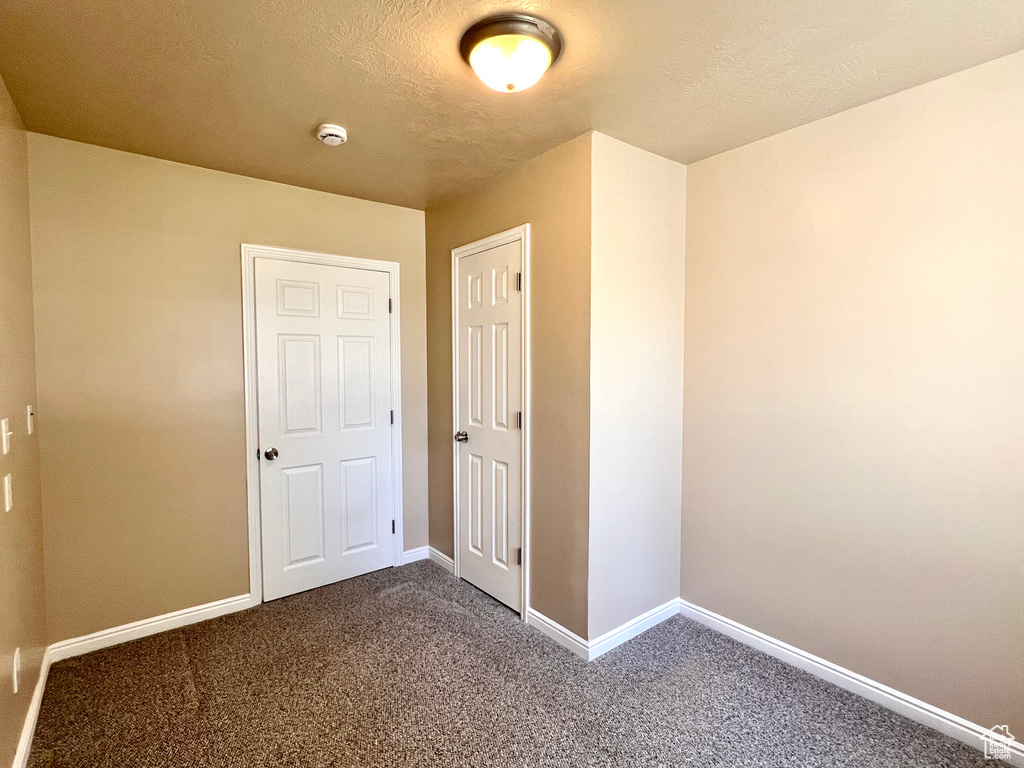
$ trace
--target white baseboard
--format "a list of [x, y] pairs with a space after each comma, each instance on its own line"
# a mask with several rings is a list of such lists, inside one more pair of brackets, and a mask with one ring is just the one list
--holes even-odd
[[454, 560], [433, 547], [429, 547], [429, 559], [436, 563], [447, 570], [454, 575], [455, 569]]
[[13, 762], [13, 768], [25, 768], [28, 760], [32, 741], [41, 705], [47, 677], [51, 661], [49, 649], [47, 648], [43, 655], [39, 672], [39, 676], [28, 708]]
[[429, 557], [429, 546], [423, 546], [411, 550], [407, 550], [403, 552], [401, 564], [406, 564], [430, 558]]
[[[527, 623], [584, 659], [590, 661], [678, 613], [750, 646], [982, 751], [988, 729], [755, 630], [679, 598], [649, 611], [616, 629], [588, 642], [532, 608], [527, 610]], [[45, 652], [14, 759], [13, 768], [22, 768], [26, 765], [50, 666], [55, 662], [114, 645], [252, 607], [257, 603], [247, 594], [159, 616], [50, 645]], [[423, 559], [422, 550], [426, 549], [428, 558], [454, 573], [453, 560], [432, 547], [421, 548], [404, 553], [403, 563]], [[1014, 740], [1008, 744], [1010, 765], [1024, 768], [1024, 744]]]
[[588, 661], [593, 660], [669, 618], [678, 614], [679, 610], [677, 598], [636, 617], [617, 628], [591, 641], [585, 640], [532, 608], [527, 610], [527, 622], [555, 641]]
[[[750, 646], [898, 713], [977, 749], [984, 751], [984, 740], [989, 733], [988, 729], [863, 676], [753, 629], [680, 599], [679, 612], [683, 615]], [[1011, 756], [1007, 761], [1012, 765], [1024, 767], [1024, 745], [1017, 741], [1007, 743]]]
[[129, 641], [206, 620], [252, 607], [256, 604], [251, 598], [249, 593], [166, 614], [52, 644], [47, 650], [52, 662], [58, 661]]
[[[527, 610], [527, 622], [556, 642], [586, 660], [592, 660], [678, 613], [783, 661], [975, 748], [984, 751], [985, 740], [989, 735], [989, 729], [865, 677], [800, 649], [681, 599], [676, 599], [654, 609], [591, 641], [587, 641], [532, 608]], [[1024, 745], [1018, 741], [1002, 742], [1010, 751], [1009, 764], [1024, 768]]]
[[589, 649], [587, 641], [532, 608], [527, 609], [527, 624], [534, 627], [556, 642], [584, 659], [589, 661]]
[[45, 649], [38, 679], [22, 730], [12, 768], [24, 768], [27, 762], [50, 667], [53, 663], [97, 650], [242, 610], [258, 604], [247, 594], [173, 612], [52, 644]]
[[589, 641], [588, 660], [593, 660], [651, 628], [679, 613], [678, 599], [674, 599], [664, 604], [656, 607], [593, 640]]

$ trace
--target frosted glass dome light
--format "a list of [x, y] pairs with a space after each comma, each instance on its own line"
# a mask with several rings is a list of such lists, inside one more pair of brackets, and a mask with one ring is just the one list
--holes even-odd
[[542, 20], [527, 15], [509, 14], [488, 18], [476, 23], [464, 34], [460, 46], [463, 57], [487, 86], [500, 92], [511, 93], [522, 91], [536, 83], [561, 53], [561, 39], [556, 29]]

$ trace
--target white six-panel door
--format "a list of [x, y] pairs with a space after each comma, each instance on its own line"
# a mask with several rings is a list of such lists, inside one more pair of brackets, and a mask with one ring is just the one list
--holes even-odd
[[522, 537], [523, 503], [523, 444], [521, 426], [523, 403], [522, 351], [523, 310], [517, 280], [523, 268], [524, 242], [522, 238], [476, 251], [472, 245], [454, 252], [453, 292], [456, 363], [455, 368], [456, 522], [459, 575], [515, 610], [521, 610], [523, 569], [519, 559]]
[[264, 599], [273, 599], [393, 565], [392, 430], [389, 275], [384, 272], [256, 257], [255, 276], [262, 563]]

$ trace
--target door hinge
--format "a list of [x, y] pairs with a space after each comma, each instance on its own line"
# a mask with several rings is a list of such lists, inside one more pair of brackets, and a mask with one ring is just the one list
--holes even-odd
[[392, 313], [393, 311], [393, 303], [392, 299], [389, 298], [389, 313]]
[[520, 547], [518, 548], [517, 549], [517, 565], [522, 565], [522, 548]]
[[518, 429], [522, 429], [522, 412], [517, 412], [517, 427]]
[[394, 422], [394, 410], [391, 410], [390, 413], [390, 422], [393, 426]]
[[518, 271], [516, 278], [516, 287], [517, 291], [522, 291], [522, 273]]
[[392, 534], [394, 535], [396, 532], [396, 524], [395, 520], [392, 520]]

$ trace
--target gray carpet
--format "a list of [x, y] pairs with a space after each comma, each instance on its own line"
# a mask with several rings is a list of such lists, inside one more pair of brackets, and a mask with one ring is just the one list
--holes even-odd
[[30, 768], [138, 768], [382, 767], [696, 766], [905, 767], [994, 766], [974, 750], [681, 617], [673, 618], [589, 665], [524, 624], [511, 611], [427, 561], [376, 573], [267, 604], [246, 611], [61, 662], [51, 669], [29, 762]]

